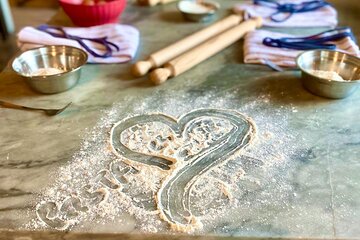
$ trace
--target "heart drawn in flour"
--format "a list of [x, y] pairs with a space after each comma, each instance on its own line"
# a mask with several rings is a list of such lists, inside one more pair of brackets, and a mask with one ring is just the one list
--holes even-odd
[[121, 121], [114, 125], [111, 131], [111, 143], [114, 153], [132, 161], [157, 167], [165, 171], [169, 171], [169, 175], [165, 179], [156, 195], [157, 206], [162, 218], [168, 222], [172, 228], [184, 231], [192, 230], [201, 224], [191, 212], [190, 207], [191, 202], [190, 195], [193, 186], [200, 177], [214, 167], [227, 160], [235, 153], [249, 145], [255, 134], [255, 125], [249, 118], [235, 111], [220, 109], [199, 109], [188, 113], [176, 119], [164, 114], [158, 113], [135, 116]]

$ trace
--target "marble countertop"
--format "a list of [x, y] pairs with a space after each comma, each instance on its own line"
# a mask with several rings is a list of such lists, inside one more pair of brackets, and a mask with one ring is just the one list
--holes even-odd
[[[146, 236], [150, 239], [232, 239], [252, 237], [259, 238], [360, 238], [360, 90], [347, 99], [331, 100], [312, 95], [301, 86], [300, 75], [298, 71], [275, 72], [264, 66], [243, 64], [242, 40], [183, 74], [159, 86], [153, 86], [147, 77], [135, 78], [130, 74], [131, 63], [102, 65], [90, 64], [84, 66], [79, 84], [69, 91], [52, 95], [42, 95], [31, 90], [24, 81], [7, 67], [0, 75], [0, 99], [24, 105], [54, 108], [73, 102], [70, 108], [58, 116], [48, 117], [38, 112], [31, 112], [0, 108], [0, 211], [0, 239], [142, 239]], [[56, 180], [56, 174], [65, 166], [71, 166], [89, 141], [96, 130], [107, 128], [117, 120], [109, 117], [115, 109], [118, 121], [129, 115], [160, 111], [176, 117], [196, 108], [211, 108], [215, 107], [236, 109], [253, 118], [260, 128], [258, 134], [264, 138], [269, 137], [265, 152], [260, 151], [251, 153], [265, 158], [261, 160], [263, 172], [271, 154], [280, 154], [279, 161], [271, 164], [272, 171], [261, 174], [256, 169], [249, 172], [252, 178], [259, 178], [259, 187], [244, 184], [246, 194], [235, 196], [238, 203], [237, 207], [222, 212], [217, 219], [208, 221], [203, 231], [194, 233], [199, 236], [178, 235], [164, 228], [156, 234], [146, 235], [139, 231], [137, 221], [128, 216], [129, 220], [117, 225], [107, 222], [94, 226], [83, 222], [71, 232], [58, 231], [46, 227], [32, 229], [29, 224], [36, 219], [36, 207], [44, 193]], [[150, 8], [133, 6], [130, 2], [121, 22], [135, 25], [141, 31], [141, 43], [135, 60], [143, 59], [149, 54], [202, 27], [207, 24], [185, 22], [174, 4]], [[332, 0], [339, 12], [340, 24], [352, 27], [358, 40], [360, 35], [359, 20], [360, 5], [354, 0]], [[69, 26], [71, 21], [60, 11], [49, 23]], [[220, 1], [224, 8], [228, 10], [237, 0]], [[291, 29], [290, 32], [316, 32], [316, 29]], [[227, 10], [221, 10], [218, 17], [226, 16]]]

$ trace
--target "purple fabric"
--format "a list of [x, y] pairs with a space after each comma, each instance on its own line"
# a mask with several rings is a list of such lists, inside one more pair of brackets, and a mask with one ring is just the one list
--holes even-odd
[[[118, 52], [116, 48], [112, 47], [112, 54], [108, 57], [98, 57], [103, 56], [109, 51], [105, 44], [90, 40], [84, 40], [83, 42], [93, 51], [100, 56], [94, 56], [93, 54], [89, 53], [88, 63], [121, 63], [130, 61], [135, 56], [139, 43], [139, 33], [137, 29], [131, 26], [119, 24], [107, 24], [93, 27], [64, 27], [62, 28], [67, 34], [83, 38], [89, 38], [93, 39], [106, 38], [106, 40], [116, 45], [119, 49]], [[43, 31], [41, 31], [33, 27], [26, 27], [21, 29], [17, 36], [18, 46], [23, 50], [25, 50], [46, 45], [67, 45], [77, 47], [89, 52], [77, 40], [64, 38], [55, 37]]]

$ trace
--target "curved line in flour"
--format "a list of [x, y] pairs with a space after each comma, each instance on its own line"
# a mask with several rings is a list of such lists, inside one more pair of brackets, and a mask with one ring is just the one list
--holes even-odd
[[197, 180], [206, 172], [215, 166], [225, 161], [234, 153], [247, 146], [253, 138], [255, 128], [252, 122], [247, 118], [241, 114], [236, 112], [231, 112], [227, 110], [198, 110], [185, 115], [187, 116], [179, 120], [181, 126], [181, 121], [190, 122], [198, 116], [204, 117], [219, 118], [230, 121], [234, 128], [231, 132], [227, 134], [215, 142], [210, 144], [212, 146], [191, 159], [186, 165], [179, 169], [174, 171], [163, 183], [161, 188], [157, 194], [158, 207], [162, 213], [162, 217], [171, 224], [172, 227], [178, 230], [188, 231], [196, 227], [199, 223], [191, 213], [190, 208], [190, 196], [191, 190]]
[[179, 126], [176, 120], [168, 115], [156, 114], [141, 115], [128, 118], [115, 124], [112, 129], [110, 135], [111, 145], [113, 152], [130, 160], [135, 161], [149, 165], [156, 166], [164, 170], [169, 170], [170, 168], [169, 166], [173, 164], [173, 162], [169, 160], [160, 157], [147, 155], [142, 153], [135, 152], [126, 147], [121, 141], [121, 134], [123, 131], [136, 125], [148, 123], [153, 122], [159, 122], [167, 125], [176, 133], [174, 134], [180, 135], [180, 131]]
[[150, 156], [145, 154], [132, 151], [121, 143], [121, 135], [123, 131], [136, 125], [154, 122], [159, 122], [169, 126], [179, 137], [192, 127], [196, 119], [200, 119], [206, 117], [213, 118], [217, 118], [229, 121], [233, 128], [230, 132], [226, 134], [216, 141], [210, 144], [211, 146], [190, 157], [187, 162], [182, 168], [176, 169], [166, 178], [157, 194], [157, 204], [162, 216], [174, 229], [186, 231], [193, 229], [196, 222], [190, 211], [190, 193], [192, 188], [196, 182], [202, 175], [213, 167], [227, 160], [231, 155], [247, 146], [253, 138], [255, 131], [255, 126], [247, 117], [235, 111], [220, 109], [198, 109], [183, 115], [177, 120], [169, 116], [159, 113], [135, 116], [116, 123], [113, 127], [110, 134], [111, 146], [115, 153], [130, 160], [156, 166], [164, 170], [169, 170], [170, 166], [173, 162], [163, 158], [155, 156]]
[[39, 219], [47, 225], [58, 230], [63, 230], [67, 229], [70, 225], [70, 221], [60, 219], [58, 215], [59, 215], [60, 211], [58, 205], [54, 202], [40, 202], [36, 207], [36, 214], [38, 219]]

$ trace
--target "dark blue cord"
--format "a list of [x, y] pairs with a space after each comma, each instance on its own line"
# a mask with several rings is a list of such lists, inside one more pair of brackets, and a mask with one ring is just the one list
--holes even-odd
[[[95, 57], [104, 58], [111, 57], [113, 52], [112, 47], [116, 49], [116, 52], [120, 50], [118, 46], [115, 44], [107, 40], [107, 37], [97, 38], [85, 38], [68, 34], [64, 31], [62, 27], [53, 26], [45, 25], [41, 25], [36, 28], [39, 30], [45, 32], [53, 36], [53, 37], [64, 38], [74, 40], [78, 42], [85, 50]], [[105, 47], [106, 51], [105, 53], [101, 55], [92, 50], [84, 41], [85, 40], [86, 40], [101, 44]], [[56, 29], [57, 33], [53, 31], [51, 31]]]
[[[289, 3], [281, 4], [279, 3], [275, 0], [254, 0], [254, 4], [259, 5], [260, 5], [272, 8], [276, 10], [277, 11], [270, 15], [270, 19], [275, 22], [283, 22], [290, 18], [294, 13], [300, 13], [312, 11], [319, 9], [325, 6], [330, 5], [329, 3], [323, 0], [319, 0], [307, 1], [297, 4]], [[280, 19], [277, 19], [276, 16], [280, 14], [287, 14], [284, 18]]]
[[325, 49], [334, 50], [336, 49], [336, 45], [329, 42], [337, 41], [349, 37], [355, 42], [357, 42], [350, 28], [348, 27], [339, 27], [334, 29], [322, 32], [318, 34], [305, 37], [294, 37], [288, 38], [290, 37], [278, 38], [278, 39], [267, 37], [263, 39], [263, 44], [270, 47], [285, 48], [299, 50]]

